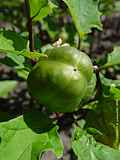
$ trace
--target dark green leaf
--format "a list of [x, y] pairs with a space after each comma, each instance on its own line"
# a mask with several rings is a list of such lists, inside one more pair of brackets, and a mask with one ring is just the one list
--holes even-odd
[[[108, 145], [112, 147], [115, 147], [115, 142], [117, 137], [116, 136], [116, 126], [118, 126], [119, 130], [119, 139], [120, 137], [120, 124], [117, 119], [120, 119], [120, 103], [118, 103], [118, 110], [116, 110], [117, 106], [116, 101], [109, 97], [107, 98], [103, 98], [103, 97], [99, 99], [99, 101], [89, 104], [88, 107], [93, 109], [88, 111], [85, 117], [86, 125], [85, 123], [84, 129], [86, 129], [86, 130], [91, 132], [88, 133], [92, 134], [93, 133], [88, 129], [91, 128], [96, 128], [94, 129], [98, 130], [98, 134], [97, 131], [94, 136], [95, 136], [96, 140], [104, 144]], [[116, 117], [119, 116], [118, 118]], [[119, 142], [120, 144], [120, 141]]]

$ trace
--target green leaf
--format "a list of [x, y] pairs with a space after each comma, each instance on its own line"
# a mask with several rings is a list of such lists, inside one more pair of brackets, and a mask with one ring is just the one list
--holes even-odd
[[30, 11], [31, 17], [32, 17], [34, 21], [39, 21], [45, 17], [49, 14], [51, 13], [53, 8], [57, 6], [55, 5], [50, 1], [46, 0], [29, 0], [30, 7]]
[[45, 7], [48, 3], [48, 1], [46, 0], [29, 0], [30, 7], [30, 11], [31, 17], [33, 17], [37, 15], [38, 13], [39, 15], [39, 13], [41, 9], [41, 8]]
[[[60, 141], [59, 136], [57, 132], [57, 128], [53, 128], [49, 133], [48, 131], [48, 136], [47, 134], [46, 138], [42, 139], [42, 137], [36, 140], [33, 144], [32, 159], [32, 160], [36, 160], [35, 158], [38, 154], [39, 152], [40, 157], [42, 156], [42, 152], [48, 150], [52, 150], [55, 155], [59, 158], [63, 155], [63, 147]], [[49, 139], [49, 142], [45, 141], [48, 139]]]
[[[18, 34], [14, 32], [8, 31], [1, 31], [0, 34], [0, 52], [6, 54], [6, 55], [5, 59], [0, 60], [0, 64], [1, 63], [14, 67], [18, 68], [17, 69], [17, 73], [21, 76], [26, 79], [28, 72], [31, 68], [27, 59], [31, 59], [37, 61], [41, 58], [45, 58], [47, 56], [45, 55], [37, 52], [33, 52], [27, 51], [26, 46], [26, 42], [28, 41]], [[20, 69], [21, 67], [22, 69], [21, 71]], [[19, 71], [18, 69], [19, 68]]]
[[3, 49], [8, 50], [14, 50], [13, 41], [10, 39], [8, 39], [5, 37], [4, 36], [1, 32], [0, 34], [0, 49], [5, 50]]
[[36, 52], [32, 52], [24, 50], [20, 51], [14, 51], [6, 50], [2, 50], [0, 49], [1, 52], [6, 54], [6, 55], [5, 59], [1, 60], [0, 59], [0, 63], [1, 63], [11, 66], [15, 68], [17, 73], [21, 78], [26, 79], [27, 79], [27, 77], [32, 66], [31, 65], [27, 59], [29, 59], [37, 62], [38, 61], [41, 59], [47, 58], [48, 57], [44, 54]]
[[120, 100], [120, 89], [116, 88], [115, 86], [111, 86], [110, 91], [115, 101], [116, 100]]
[[0, 63], [7, 64], [5, 65], [12, 66], [19, 66], [23, 67], [25, 62], [25, 58], [19, 54], [21, 52], [19, 51], [15, 51], [5, 50], [1, 50], [0, 48], [0, 52], [1, 52], [6, 54], [4, 59], [0, 60]]
[[[20, 34], [10, 31], [1, 31], [0, 34], [0, 52], [2, 53], [6, 53], [6, 57], [11, 60], [12, 60], [12, 62], [13, 64], [22, 66], [25, 61], [25, 58], [22, 56], [18, 54], [21, 50], [26, 49], [27, 41], [28, 40], [24, 39], [21, 35], [20, 37]], [[4, 63], [4, 61], [1, 61], [1, 63]], [[7, 62], [6, 60], [5, 63]], [[9, 60], [8, 63], [9, 65]]]
[[[18, 51], [4, 50], [0, 49], [0, 51], [6, 54], [7, 54], [8, 57], [12, 59], [12, 60], [18, 64], [21, 63], [22, 65], [24, 62], [24, 58], [27, 58], [32, 60], [39, 61], [40, 58], [47, 58], [47, 55], [43, 54], [44, 53], [35, 52], [25, 51], [27, 50]], [[18, 63], [18, 59], [20, 59], [19, 63]]]
[[38, 61], [41, 59], [39, 58], [47, 58], [47, 55], [46, 55], [42, 53], [36, 52], [32, 52], [24, 50], [20, 52], [18, 52], [15, 54], [21, 55], [25, 57], [33, 60]]
[[120, 159], [120, 151], [118, 150], [113, 149], [105, 145], [103, 145], [95, 141], [95, 139], [89, 134], [85, 131], [84, 131], [80, 128], [76, 127], [74, 131], [73, 137], [72, 140], [72, 146], [73, 150], [75, 153], [78, 159], [79, 160], [116, 160]]
[[27, 72], [25, 68], [16, 68], [17, 75], [25, 80], [27, 80], [27, 78], [29, 74], [28, 70]]
[[120, 64], [120, 47], [115, 47], [113, 51], [109, 54], [108, 55], [107, 63], [102, 66], [101, 68], [105, 68], [109, 67]]
[[81, 38], [86, 34], [90, 32], [92, 27], [97, 27], [95, 28], [101, 29], [101, 25], [102, 26], [100, 21], [100, 17], [101, 15], [99, 11], [98, 10], [98, 2], [94, 0], [63, 0], [67, 5], [73, 18], [73, 20], [78, 31], [78, 34], [79, 32]]
[[109, 79], [103, 76], [105, 75], [101, 74], [100, 73], [100, 77], [101, 83], [105, 86], [111, 87], [109, 86], [113, 85], [119, 88], [120, 86], [120, 80], [115, 80]]
[[26, 39], [23, 37], [18, 33], [11, 31], [0, 31], [0, 49], [5, 50], [12, 50], [10, 51], [14, 50], [21, 51], [21, 50], [26, 49], [27, 45], [27, 39]]
[[[59, 137], [58, 132], [57, 134], [58, 127], [53, 125], [52, 121], [49, 119], [47, 115], [37, 111], [31, 111], [31, 112], [24, 114], [24, 115], [8, 121], [0, 123], [0, 135], [1, 139], [0, 148], [0, 159], [3, 160], [37, 160], [37, 157], [43, 152], [48, 150], [52, 150], [59, 159], [62, 156], [63, 152], [63, 146]], [[55, 141], [54, 143], [52, 142]]]
[[13, 80], [3, 80], [5, 81], [0, 81], [0, 97], [5, 98], [9, 95], [9, 93], [13, 91], [15, 88], [17, 84], [17, 82]]
[[23, 56], [15, 54], [17, 53], [15, 52], [9, 52], [8, 50], [7, 55], [7, 57], [11, 59], [12, 61], [16, 63], [16, 65], [18, 65], [22, 66], [25, 61], [25, 58]]
[[[89, 107], [90, 108], [92, 109], [88, 111], [84, 119], [86, 122], [85, 126], [83, 127], [88, 131], [90, 131], [89, 128], [96, 128], [94, 129], [98, 130], [98, 135], [96, 131], [96, 134], [93, 136], [97, 139], [96, 140], [102, 143], [110, 146], [111, 147], [115, 147], [116, 138], [118, 139], [118, 143], [120, 144], [120, 139], [119, 141], [120, 135], [120, 122], [118, 122], [118, 119], [120, 119], [120, 103], [116, 104], [116, 101], [112, 99], [114, 98], [109, 97], [105, 98], [103, 97], [98, 100], [100, 101], [97, 101], [88, 105], [88, 107], [86, 105], [87, 109]], [[118, 138], [116, 136], [116, 126], [118, 126], [119, 133]], [[115, 109], [118, 107], [118, 110]], [[91, 132], [88, 133], [92, 134]]]
[[102, 86], [102, 88], [104, 95], [110, 95], [110, 87], [112, 86], [116, 86], [114, 87], [120, 88], [120, 80], [115, 80], [109, 79], [105, 77], [103, 76], [105, 75], [100, 74], [100, 78]]

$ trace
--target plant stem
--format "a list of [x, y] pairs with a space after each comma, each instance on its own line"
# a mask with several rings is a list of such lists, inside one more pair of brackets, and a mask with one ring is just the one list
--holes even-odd
[[95, 98], [96, 96], [96, 98], [100, 96], [101, 96], [102, 92], [102, 86], [100, 78], [100, 74], [99, 76], [100, 72], [100, 70], [98, 66], [96, 66], [98, 65], [94, 66], [94, 72], [95, 70], [97, 80], [96, 85], [96, 90], [97, 90]]
[[80, 49], [81, 45], [81, 40], [79, 35], [78, 40], [77, 49], [81, 50]]
[[34, 37], [32, 23], [32, 17], [30, 15], [30, 7], [29, 0], [25, 0], [25, 4], [27, 13], [27, 26], [29, 34], [29, 47], [30, 51], [34, 51]]
[[119, 149], [119, 109], [118, 100], [116, 100], [116, 124], [115, 129], [116, 137], [115, 141], [114, 146], [116, 149]]

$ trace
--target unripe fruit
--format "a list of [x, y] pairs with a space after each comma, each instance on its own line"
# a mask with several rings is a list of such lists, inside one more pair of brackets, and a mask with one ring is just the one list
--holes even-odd
[[58, 112], [72, 112], [78, 110], [80, 106], [79, 105], [85, 95], [87, 88], [88, 85], [93, 75], [93, 69], [92, 64], [90, 59], [85, 53], [81, 52], [75, 48], [67, 46], [63, 47], [60, 47], [47, 50], [45, 54], [49, 57], [45, 59], [41, 59], [33, 68], [28, 77], [28, 88], [31, 95], [42, 104], [47, 107], [49, 111]]

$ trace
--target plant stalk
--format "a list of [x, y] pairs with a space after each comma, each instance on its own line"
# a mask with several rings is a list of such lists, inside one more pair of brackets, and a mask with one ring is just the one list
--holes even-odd
[[94, 66], [94, 72], [95, 70], [97, 80], [96, 85], [96, 91], [97, 91], [95, 96], [96, 98], [102, 95], [102, 86], [100, 78], [100, 70], [98, 66], [96, 66], [98, 65]]
[[30, 15], [30, 7], [29, 0], [25, 0], [25, 4], [27, 13], [27, 27], [29, 34], [29, 48], [31, 52], [34, 51], [34, 36], [32, 22], [32, 17]]
[[78, 40], [77, 49], [79, 49], [80, 51], [81, 45], [81, 40], [79, 35]]
[[114, 146], [116, 149], [119, 149], [119, 107], [118, 100], [116, 100], [116, 123], [115, 130], [116, 136]]

